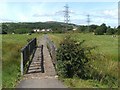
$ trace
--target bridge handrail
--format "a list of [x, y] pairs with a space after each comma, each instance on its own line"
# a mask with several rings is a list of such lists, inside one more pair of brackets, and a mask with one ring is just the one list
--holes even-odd
[[56, 51], [57, 49], [54, 43], [50, 40], [48, 36], [46, 35], [45, 37], [48, 49], [50, 53], [50, 55], [52, 59], [52, 61], [55, 66], [56, 63]]
[[21, 50], [21, 75], [25, 74], [24, 73], [24, 69], [26, 65], [30, 59], [30, 57], [33, 53], [33, 52], [35, 49], [37, 45], [37, 39], [35, 38], [31, 40], [31, 42], [30, 40], [28, 44], [24, 46]]

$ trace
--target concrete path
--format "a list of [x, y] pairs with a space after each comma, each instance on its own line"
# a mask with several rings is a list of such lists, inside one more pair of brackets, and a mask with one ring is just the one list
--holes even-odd
[[[44, 36], [43, 38], [38, 40], [38, 45], [39, 47], [42, 43], [43, 47], [43, 57], [44, 59], [43, 64], [44, 68], [44, 72], [43, 74], [38, 66], [36, 69], [37, 69], [36, 71], [38, 72], [35, 72], [35, 70], [28, 70], [28, 74], [25, 74], [23, 78], [19, 83], [16, 88], [67, 88], [62, 84], [63, 83], [59, 81], [55, 71], [55, 69], [52, 62], [49, 52], [46, 45], [46, 40]], [[33, 61], [30, 68], [29, 69], [34, 68], [35, 64], [33, 63], [35, 62], [36, 64], [37, 62], [39, 67], [39, 63], [38, 61], [40, 61], [40, 56], [41, 58], [40, 53], [40, 48], [38, 48], [37, 47], [36, 52], [34, 56]], [[32, 67], [33, 65], [33, 68]]]

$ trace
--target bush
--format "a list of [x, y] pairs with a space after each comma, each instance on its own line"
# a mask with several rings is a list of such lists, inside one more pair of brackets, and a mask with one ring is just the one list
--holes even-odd
[[107, 28], [106, 24], [103, 23], [103, 24], [96, 28], [95, 33], [97, 35], [104, 35], [106, 32]]
[[87, 78], [87, 74], [86, 71], [87, 71], [86, 69], [88, 68], [85, 68], [89, 66], [88, 63], [90, 61], [91, 57], [91, 50], [94, 48], [88, 47], [84, 47], [83, 44], [85, 41], [83, 40], [82, 42], [78, 42], [70, 38], [70, 36], [68, 36], [61, 42], [60, 47], [59, 49], [58, 47], [57, 54], [57, 67], [56, 67], [58, 72], [58, 76], [59, 75], [62, 77], [73, 77], [75, 76], [83, 78]]
[[103, 35], [105, 33], [103, 32], [101, 27], [97, 27], [95, 31], [95, 35]]
[[108, 28], [106, 33], [107, 35], [111, 35], [115, 33], [115, 30], [112, 28]]
[[85, 46], [84, 42], [85, 42], [84, 40], [80, 42], [78, 42], [70, 38], [70, 36], [68, 36], [60, 43], [60, 47], [57, 50], [57, 60], [56, 69], [59, 76], [65, 78], [69, 78], [78, 77], [84, 79], [91, 79], [96, 80], [102, 83], [109, 85], [110, 87], [117, 86], [117, 70], [119, 69], [114, 69], [117, 64], [112, 61], [108, 60], [104, 55], [100, 54], [94, 50], [94, 54], [93, 51], [94, 48], [95, 50], [95, 47], [89, 47]]

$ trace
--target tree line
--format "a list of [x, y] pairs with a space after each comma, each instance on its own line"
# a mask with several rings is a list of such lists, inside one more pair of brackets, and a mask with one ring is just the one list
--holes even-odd
[[[35, 33], [33, 31], [33, 29], [41, 29], [39, 30], [46, 29], [52, 29], [53, 33], [55, 32], [58, 33], [62, 33], [66, 31], [66, 24], [61, 22], [32, 22], [34, 23], [30, 22], [32, 23], [24, 22], [15, 23], [9, 22], [11, 23], [2, 23], [2, 34], [16, 33], [17, 34], [31, 33]], [[120, 31], [120, 26], [119, 26], [116, 28], [111, 28], [110, 26], [106, 26], [106, 24], [102, 23], [104, 24], [98, 25], [90, 25], [89, 27], [84, 25], [78, 25], [72, 24], [68, 24], [67, 31], [72, 31], [74, 27], [75, 29], [75, 27], [77, 28], [76, 31], [79, 32], [92, 32], [96, 35], [106, 35], [104, 34], [111, 35], [120, 33], [117, 31]]]
[[120, 31], [120, 27], [119, 25], [116, 29], [115, 27], [113, 28], [109, 27], [111, 26], [106, 26], [106, 24], [104, 23], [100, 25], [91, 25], [88, 27], [89, 26], [85, 26], [83, 25], [78, 27], [77, 31], [82, 32], [92, 32], [96, 35], [109, 35], [118, 34], [119, 32], [117, 31]]
[[[46, 29], [52, 29], [53, 32], [57, 32], [60, 33], [64, 31], [65, 31], [66, 26], [65, 23], [59, 22], [40, 22], [26, 23], [28, 22], [24, 23], [26, 22], [22, 23], [21, 22], [17, 23], [13, 23], [9, 22], [11, 23], [2, 23], [2, 32], [3, 34], [12, 33], [20, 34], [29, 33], [33, 33], [33, 29], [41, 29], [39, 30]], [[72, 30], [72, 25], [75, 25], [73, 24], [69, 24], [68, 30], [69, 29], [70, 31], [70, 27]]]

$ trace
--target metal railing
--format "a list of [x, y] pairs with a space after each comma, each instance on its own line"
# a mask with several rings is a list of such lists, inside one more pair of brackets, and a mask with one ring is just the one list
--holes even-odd
[[57, 49], [54, 43], [49, 39], [47, 35], [45, 35], [46, 43], [47, 43], [47, 47], [49, 51], [50, 55], [52, 59], [53, 64], [55, 65], [56, 63], [56, 51]]
[[21, 49], [21, 75], [25, 74], [24, 73], [24, 70], [26, 66], [27, 62], [28, 64], [30, 60], [30, 57], [33, 53], [37, 45], [37, 39], [35, 38], [31, 40], [26, 46]]

